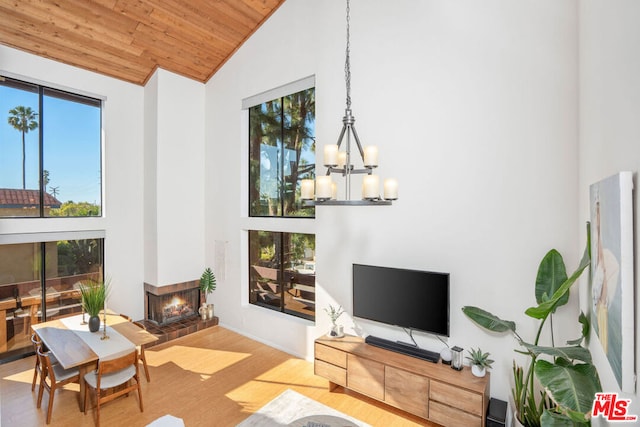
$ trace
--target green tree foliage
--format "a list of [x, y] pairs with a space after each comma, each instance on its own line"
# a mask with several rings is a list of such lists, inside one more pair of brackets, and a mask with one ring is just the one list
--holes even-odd
[[100, 216], [100, 206], [87, 202], [80, 202], [76, 203], [72, 201], [68, 201], [63, 203], [60, 208], [55, 209], [51, 209], [50, 216], [59, 217], [79, 217], [96, 216]]
[[102, 248], [99, 239], [87, 239], [85, 240], [66, 240], [57, 242], [58, 260], [58, 274], [61, 276], [70, 276], [97, 271], [102, 264]]
[[18, 106], [9, 111], [8, 123], [22, 134], [22, 173], [23, 189], [26, 189], [26, 177], [25, 173], [26, 165], [26, 152], [25, 135], [30, 131], [32, 131], [38, 128], [38, 123], [37, 119], [38, 113], [33, 111], [30, 107]]

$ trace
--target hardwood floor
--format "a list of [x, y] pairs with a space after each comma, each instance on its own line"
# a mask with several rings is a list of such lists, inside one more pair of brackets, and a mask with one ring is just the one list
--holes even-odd
[[[313, 364], [247, 338], [218, 326], [147, 349], [146, 354], [152, 382], [147, 383], [142, 374], [142, 389], [144, 412], [140, 412], [135, 394], [117, 400], [104, 406], [101, 411], [101, 426], [144, 426], [163, 415], [170, 414], [183, 419], [186, 426], [234, 426], [285, 390], [289, 388], [374, 426], [436, 426], [355, 393], [339, 388], [333, 392], [328, 392], [328, 381], [313, 375]], [[43, 398], [43, 408], [36, 409], [37, 392], [30, 392], [35, 358], [29, 357], [0, 366], [0, 418], [2, 427], [15, 426], [45, 426], [47, 395]], [[83, 415], [79, 408], [77, 394], [78, 387], [75, 383], [56, 393], [51, 426], [95, 426], [95, 415], [93, 411]]]

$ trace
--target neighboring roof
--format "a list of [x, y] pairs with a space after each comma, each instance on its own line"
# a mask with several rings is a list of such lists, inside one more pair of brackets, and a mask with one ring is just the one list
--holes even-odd
[[[39, 190], [21, 189], [12, 189], [0, 188], [0, 208], [15, 208], [38, 207], [40, 202], [40, 194]], [[48, 208], [59, 208], [62, 203], [51, 195], [45, 192], [44, 195], [44, 205]]]

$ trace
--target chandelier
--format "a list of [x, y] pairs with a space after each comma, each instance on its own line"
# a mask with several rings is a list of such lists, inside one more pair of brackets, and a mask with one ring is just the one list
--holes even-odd
[[[346, 100], [345, 114], [342, 120], [343, 125], [336, 144], [324, 146], [324, 165], [327, 169], [325, 175], [317, 177], [315, 181], [311, 179], [305, 179], [301, 181], [301, 198], [307, 206], [316, 205], [390, 205], [398, 196], [398, 182], [394, 179], [385, 179], [383, 186], [383, 192], [381, 197], [379, 176], [373, 173], [378, 164], [378, 150], [376, 146], [362, 146], [354, 124], [355, 118], [352, 113], [351, 106], [350, 35], [350, 1], [347, 0], [346, 15], [346, 53], [345, 66]], [[355, 200], [351, 200], [351, 177], [356, 174], [363, 174], [362, 187], [362, 198]], [[345, 200], [337, 200], [337, 185], [332, 179], [332, 174], [343, 175], [345, 187]], [[355, 157], [352, 152], [352, 141], [356, 144], [357, 152]], [[358, 168], [353, 161], [358, 159], [359, 154]]]

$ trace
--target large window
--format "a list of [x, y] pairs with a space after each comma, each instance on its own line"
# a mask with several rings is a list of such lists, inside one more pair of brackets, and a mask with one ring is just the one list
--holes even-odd
[[[315, 175], [315, 89], [307, 87], [296, 90], [291, 94], [264, 99], [249, 105], [249, 182], [248, 195], [250, 224], [260, 224], [248, 231], [249, 271], [249, 303], [266, 308], [310, 320], [315, 320], [315, 235], [301, 229], [300, 223], [290, 218], [315, 218], [315, 208], [303, 206], [300, 196], [300, 184], [302, 179], [313, 179]], [[275, 90], [288, 94], [285, 89]]]
[[82, 281], [103, 279], [103, 238], [90, 238], [84, 239], [26, 243], [0, 244], [0, 360], [32, 352], [31, 335], [31, 325], [81, 312], [79, 285]]
[[0, 217], [21, 217], [100, 216], [102, 211], [101, 162], [101, 100], [95, 99], [13, 79], [0, 77]]
[[290, 233], [263, 231], [249, 231], [250, 287], [250, 303], [308, 319], [313, 320], [315, 316], [315, 236], [311, 234]]
[[314, 208], [303, 208], [300, 196], [300, 184], [302, 179], [313, 179], [315, 172], [315, 90], [311, 88], [257, 105], [249, 109], [250, 137], [249, 165], [250, 181], [249, 194], [250, 216], [289, 217], [314, 216]]

